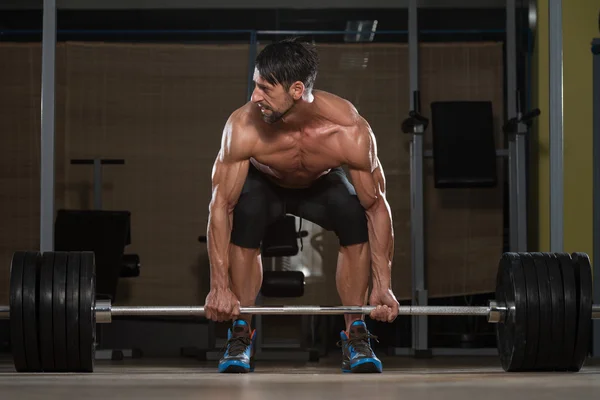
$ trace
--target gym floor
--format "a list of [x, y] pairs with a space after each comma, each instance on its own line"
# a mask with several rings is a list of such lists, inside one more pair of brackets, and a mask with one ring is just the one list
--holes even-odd
[[600, 364], [588, 364], [578, 373], [504, 373], [495, 357], [459, 358], [436, 357], [430, 360], [416, 360], [404, 357], [391, 359], [383, 357], [384, 374], [341, 374], [336, 356], [314, 363], [303, 364], [264, 362], [258, 363], [255, 373], [235, 375], [217, 373], [215, 362], [199, 362], [187, 359], [169, 359], [153, 360], [145, 359], [118, 361], [98, 361], [94, 374], [14, 374], [10, 359], [0, 359], [0, 391], [2, 399], [63, 399], [67, 397], [74, 399], [202, 399], [258, 399], [262, 400], [281, 399], [370, 399], [376, 397], [411, 399], [468, 399], [474, 396], [485, 396], [485, 400], [556, 399], [597, 398], [600, 393]]

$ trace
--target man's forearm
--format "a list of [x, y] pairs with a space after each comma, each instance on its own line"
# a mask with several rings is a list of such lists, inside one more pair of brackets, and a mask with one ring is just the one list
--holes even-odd
[[208, 253], [210, 265], [210, 284], [211, 288], [229, 288], [229, 244], [231, 232], [231, 220], [227, 207], [217, 206], [211, 206], [209, 214], [209, 219], [207, 233], [207, 237]]
[[392, 261], [394, 249], [394, 239], [391, 212], [389, 205], [384, 197], [380, 197], [366, 212], [369, 232], [369, 240], [371, 253], [373, 280], [374, 287], [387, 289], [391, 289], [391, 275]]

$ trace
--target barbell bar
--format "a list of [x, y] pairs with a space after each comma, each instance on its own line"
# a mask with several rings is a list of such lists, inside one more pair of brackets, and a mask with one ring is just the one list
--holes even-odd
[[[137, 316], [158, 316], [205, 317], [204, 307], [188, 306], [112, 306], [109, 300], [99, 300], [95, 309], [98, 323], [112, 323], [112, 317]], [[506, 313], [506, 306], [498, 304], [492, 299], [487, 306], [399, 306], [398, 315], [461, 316], [485, 316], [490, 323], [502, 323]], [[251, 315], [332, 315], [355, 314], [369, 315], [376, 307], [372, 306], [314, 306], [290, 305], [288, 306], [262, 306], [240, 307], [240, 314]], [[592, 305], [592, 319], [600, 319], [600, 305]]]
[[[114, 317], [154, 316], [159, 317], [169, 316], [176, 317], [205, 317], [205, 308], [200, 306], [112, 306], [110, 300], [97, 300], [94, 309], [97, 323], [111, 323]], [[249, 315], [331, 315], [358, 314], [369, 315], [377, 306], [314, 306], [290, 305], [288, 306], [260, 306], [240, 307], [240, 314]], [[488, 306], [399, 306], [399, 315], [423, 315], [454, 316], [458, 315], [467, 316], [486, 316], [491, 323], [497, 323], [501, 322], [505, 312], [505, 306], [497, 305], [495, 301], [490, 301]], [[10, 319], [10, 306], [0, 306], [0, 319]], [[600, 316], [600, 305], [597, 310]]]
[[[112, 306], [111, 300], [97, 300], [94, 309], [96, 317], [96, 323], [111, 323], [114, 317], [154, 316], [159, 317], [169, 316], [178, 317], [205, 317], [205, 307], [197, 306]], [[506, 313], [506, 305], [498, 304], [494, 300], [490, 300], [488, 306], [399, 306], [398, 315], [411, 316], [417, 315], [438, 316], [486, 316], [489, 323], [503, 323]], [[240, 307], [240, 314], [245, 315], [331, 315], [358, 314], [369, 315], [377, 306], [314, 306], [290, 305], [288, 306], [260, 306]], [[0, 319], [10, 319], [10, 306], [0, 306]], [[592, 319], [600, 319], [600, 305], [593, 304], [592, 309]]]
[[[133, 306], [129, 307], [119, 306], [111, 306], [109, 301], [103, 300], [96, 308], [97, 322], [111, 322], [113, 316], [168, 316], [191, 317], [205, 317], [204, 307], [186, 306]], [[330, 315], [359, 314], [368, 315], [377, 307], [373, 306], [320, 306], [288, 305], [286, 306], [262, 306], [240, 307], [240, 314], [251, 315]], [[399, 315], [450, 315], [491, 316], [497, 323], [501, 317], [502, 310], [493, 303], [493, 307], [443, 306], [399, 306]]]
[[[584, 253], [503, 253], [500, 258], [496, 279], [496, 297], [485, 306], [399, 306], [399, 315], [482, 316], [495, 325], [498, 351], [502, 367], [506, 371], [579, 371], [587, 358], [592, 319], [600, 319], [600, 305], [592, 304], [592, 278], [589, 257]], [[13, 360], [18, 372], [92, 372], [94, 368], [95, 336], [95, 324], [112, 322], [113, 317], [160, 316], [205, 317], [205, 308], [200, 306], [113, 306], [109, 300], [96, 299], [95, 284], [95, 261], [93, 252], [33, 252], [15, 252], [11, 265], [10, 288], [10, 305], [0, 305], [0, 319], [10, 319]], [[240, 314], [271, 315], [313, 315], [370, 314], [376, 306], [275, 306], [240, 307]]]

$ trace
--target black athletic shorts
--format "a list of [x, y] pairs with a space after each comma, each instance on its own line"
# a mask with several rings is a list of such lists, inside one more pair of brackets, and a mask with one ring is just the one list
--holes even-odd
[[250, 163], [248, 175], [234, 210], [231, 242], [238, 246], [248, 248], [259, 248], [268, 226], [288, 213], [315, 223], [326, 230], [335, 232], [342, 246], [368, 242], [368, 230], [365, 210], [359, 202], [355, 189], [340, 166], [319, 178], [309, 188], [297, 189], [282, 188], [271, 181]]

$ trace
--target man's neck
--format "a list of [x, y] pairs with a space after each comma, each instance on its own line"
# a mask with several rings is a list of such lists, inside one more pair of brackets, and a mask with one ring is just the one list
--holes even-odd
[[314, 105], [314, 96], [311, 91], [310, 93], [304, 95], [302, 99], [298, 100], [290, 109], [286, 114], [284, 114], [281, 120], [284, 124], [289, 125], [301, 125], [306, 119], [307, 114], [309, 114]]

